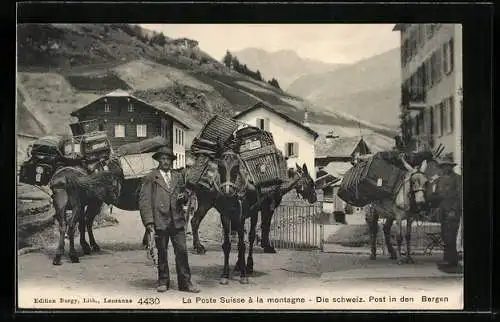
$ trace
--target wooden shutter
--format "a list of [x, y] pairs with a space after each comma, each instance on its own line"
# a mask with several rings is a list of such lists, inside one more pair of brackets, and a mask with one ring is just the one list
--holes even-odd
[[269, 132], [270, 130], [270, 126], [269, 122], [270, 122], [269, 118], [265, 118], [264, 121], [264, 130]]
[[454, 131], [454, 111], [455, 109], [454, 98], [452, 95], [449, 99], [449, 109], [450, 127], [450, 132], [453, 133]]
[[285, 143], [284, 148], [284, 153], [285, 157], [289, 157], [288, 144], [289, 143]]
[[293, 146], [294, 152], [294, 154], [297, 158], [299, 155], [299, 144], [298, 142], [294, 142], [294, 148]]
[[449, 71], [450, 73], [453, 72], [454, 64], [454, 42], [452, 37], [449, 42], [449, 49], [448, 47], [449, 52], [449, 56], [450, 58], [448, 64], [449, 62]]

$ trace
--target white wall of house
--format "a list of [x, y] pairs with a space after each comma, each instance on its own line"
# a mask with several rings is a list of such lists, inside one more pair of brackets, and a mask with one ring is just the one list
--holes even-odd
[[[459, 24], [440, 24], [440, 27], [430, 39], [426, 39], [418, 49], [416, 55], [408, 62], [406, 66], [402, 66], [402, 78], [403, 82], [410, 78], [425, 61], [437, 50], [442, 50], [444, 44], [453, 39], [453, 70], [448, 74], [444, 69], [444, 61], [441, 59], [441, 80], [436, 84], [426, 90], [426, 98], [424, 116], [424, 128], [429, 129], [431, 120], [434, 124], [434, 146], [436, 147], [442, 144], [445, 146], [444, 154], [451, 152], [457, 165], [455, 169], [456, 173], [461, 173], [462, 155], [462, 130], [461, 103], [462, 97], [460, 91], [462, 87], [462, 26]], [[402, 34], [402, 41], [408, 38], [411, 33], [420, 25], [415, 24], [409, 26]], [[441, 122], [440, 113], [436, 113], [440, 108], [444, 108], [443, 114], [446, 121], [443, 127], [439, 126]], [[434, 108], [432, 121], [430, 118], [430, 109]], [[452, 107], [449, 103], [451, 97], [452, 99]]]
[[173, 152], [177, 157], [173, 164], [173, 168], [176, 169], [185, 167], [186, 156], [185, 155], [185, 148], [186, 132], [185, 128], [180, 123], [173, 121], [173, 138], [172, 136], [173, 143]]
[[263, 108], [258, 108], [243, 115], [237, 118], [240, 121], [248, 124], [252, 126], [258, 126], [257, 119], [266, 119], [266, 130], [272, 133], [276, 146], [279, 149], [283, 152], [286, 157], [287, 154], [286, 147], [288, 143], [292, 143], [297, 150], [295, 156], [289, 156], [288, 163], [288, 167], [295, 167], [296, 162], [301, 166], [305, 163], [312, 178], [316, 178], [314, 159], [315, 159], [314, 144], [314, 137], [303, 129], [292, 123], [288, 122], [278, 115]]

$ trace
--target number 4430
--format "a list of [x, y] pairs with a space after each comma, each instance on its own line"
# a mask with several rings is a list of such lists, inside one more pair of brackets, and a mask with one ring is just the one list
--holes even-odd
[[160, 304], [160, 299], [155, 297], [148, 297], [146, 298], [141, 298], [138, 300], [138, 304], [145, 305], [155, 305]]

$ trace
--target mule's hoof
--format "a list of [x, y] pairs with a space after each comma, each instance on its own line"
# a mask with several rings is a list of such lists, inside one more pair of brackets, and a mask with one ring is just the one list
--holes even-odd
[[371, 254], [369, 258], [371, 260], [376, 260], [376, 255], [372, 254]]
[[53, 265], [62, 265], [61, 261], [61, 257], [60, 255], [56, 255], [56, 256], [53, 260]]
[[79, 263], [80, 261], [79, 262], [79, 257], [76, 255], [70, 255], [70, 259], [72, 263]]
[[220, 283], [220, 284], [225, 285], [227, 285], [229, 283], [229, 279], [224, 277], [225, 278], [221, 278]]
[[276, 251], [274, 247], [269, 246], [265, 246], [264, 249], [264, 253], [276, 253]]
[[404, 261], [402, 259], [398, 259], [400, 260], [397, 260], [397, 264], [400, 265], [404, 264]]
[[200, 245], [196, 246], [194, 248], [196, 252], [196, 254], [202, 255], [206, 253], [206, 248], [205, 250], [204, 246]]
[[98, 246], [97, 244], [92, 246], [92, 251], [95, 252], [99, 252], [101, 251], [100, 246]]
[[248, 277], [241, 277], [240, 279], [240, 283], [243, 284], [249, 284], [249, 280]]
[[89, 255], [91, 254], [91, 250], [90, 246], [82, 246], [83, 252], [85, 255]]
[[246, 267], [246, 271], [248, 274], [252, 274], [253, 272], [253, 266], [248, 266]]
[[407, 257], [405, 260], [405, 263], [411, 264], [415, 264], [415, 260], [411, 257]]

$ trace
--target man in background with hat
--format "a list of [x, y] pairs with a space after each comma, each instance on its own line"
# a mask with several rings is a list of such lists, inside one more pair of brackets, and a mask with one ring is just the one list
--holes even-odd
[[462, 191], [461, 186], [461, 176], [454, 172], [455, 163], [451, 154], [446, 154], [438, 163], [441, 170], [440, 175], [433, 184], [432, 191], [430, 198], [433, 208], [437, 208], [438, 214], [441, 224], [441, 237], [444, 244], [444, 248], [443, 261], [437, 264], [439, 269], [448, 273], [460, 273], [462, 268], [459, 262], [459, 258], [457, 248], [457, 237], [462, 211], [461, 195]]
[[162, 147], [151, 157], [158, 162], [158, 168], [154, 170], [144, 178], [140, 192], [139, 199], [140, 214], [144, 225], [149, 232], [155, 232], [155, 242], [158, 253], [158, 292], [166, 292], [170, 286], [169, 272], [167, 251], [170, 238], [174, 249], [178, 284], [178, 290], [195, 293], [200, 291], [192, 285], [186, 242], [186, 236], [185, 232], [186, 220], [182, 207], [185, 200], [185, 188], [183, 175], [172, 170], [172, 164], [176, 157], [170, 147]]

